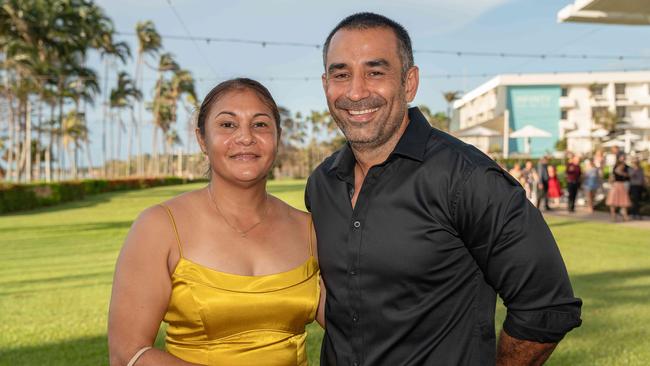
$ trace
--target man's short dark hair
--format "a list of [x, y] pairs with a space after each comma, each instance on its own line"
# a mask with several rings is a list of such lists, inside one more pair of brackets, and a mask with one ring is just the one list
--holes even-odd
[[346, 29], [361, 30], [377, 28], [387, 28], [393, 31], [397, 39], [399, 54], [402, 66], [402, 78], [405, 79], [407, 71], [414, 65], [413, 54], [410, 36], [404, 27], [398, 23], [384, 16], [378, 14], [367, 12], [362, 12], [351, 15], [342, 20], [329, 34], [323, 46], [323, 62], [326, 69], [327, 67], [327, 55], [331, 40], [335, 33], [342, 29]]

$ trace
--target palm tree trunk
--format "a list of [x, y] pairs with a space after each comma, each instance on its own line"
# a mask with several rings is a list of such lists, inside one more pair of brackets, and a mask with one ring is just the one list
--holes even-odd
[[6, 180], [11, 180], [14, 172], [13, 170], [14, 158], [14, 147], [16, 143], [15, 132], [15, 124], [16, 114], [14, 108], [13, 98], [11, 94], [9, 94], [8, 103], [9, 121], [8, 119], [9, 129], [9, 139], [7, 152], [8, 156], [7, 161], [8, 161], [7, 165]]
[[34, 180], [38, 181], [41, 180], [41, 150], [40, 152], [41, 144], [42, 133], [43, 117], [43, 101], [39, 99], [38, 102], [38, 120], [36, 142], [35, 170]]
[[133, 128], [134, 130], [133, 121], [133, 113], [131, 113], [132, 115], [132, 121], [127, 126], [127, 148], [126, 167], [125, 172], [126, 170], [126, 175], [127, 177], [131, 175], [131, 162], [132, 154], [133, 132]]
[[[141, 176], [144, 175], [144, 157], [142, 149], [142, 137], [143, 115], [143, 102], [141, 99], [138, 103], [138, 120], [136, 124], [137, 153], [137, 175]], [[137, 89], [142, 90], [143, 85], [142, 74], [143, 54], [139, 51], [136, 62], [135, 83]]]
[[[117, 141], [116, 154], [116, 158], [115, 156], [116, 163], [120, 161], [121, 157], [121, 150], [123, 129], [124, 129], [123, 123], [121, 117], [121, 113], [117, 112], [118, 129], [117, 134]], [[115, 175], [119, 177], [118, 170], [118, 169], [115, 169]]]
[[89, 178], [94, 178], [92, 159], [91, 153], [90, 142], [89, 138], [87, 138], [83, 141], [85, 142], [85, 147], [87, 164], [88, 168], [87, 167]]
[[108, 83], [109, 63], [108, 56], [106, 56], [105, 63], [103, 93], [104, 101], [103, 99], [102, 120], [102, 161], [103, 159], [102, 176], [105, 178], [107, 174], [107, 160], [107, 131], [106, 124], [108, 104], [109, 100], [108, 91]]
[[155, 124], [153, 127], [152, 140], [152, 155], [150, 167], [149, 175], [153, 175], [158, 176], [158, 171], [159, 167], [158, 160], [158, 128]]
[[24, 148], [25, 152], [25, 179], [27, 183], [31, 183], [32, 177], [32, 157], [31, 150], [32, 152], [31, 143], [32, 139], [31, 130], [31, 115], [32, 117], [31, 108], [31, 103], [29, 97], [27, 97], [25, 109], [25, 144]]
[[[59, 156], [59, 160], [58, 164], [59, 168], [58, 175], [58, 181], [64, 180], [65, 176], [65, 156], [63, 140], [63, 134], [64, 130], [63, 121], [63, 96], [61, 95], [59, 98], [59, 122], [58, 145], [57, 152]], [[63, 85], [59, 85], [59, 89], [62, 94], [62, 91]]]
[[45, 157], [45, 170], [46, 182], [51, 182], [52, 178], [52, 161], [51, 159], [52, 149], [55, 142], [54, 122], [55, 110], [55, 105], [53, 102], [50, 106], [50, 123], [52, 124], [49, 129], [50, 138], [49, 143], [46, 148]]

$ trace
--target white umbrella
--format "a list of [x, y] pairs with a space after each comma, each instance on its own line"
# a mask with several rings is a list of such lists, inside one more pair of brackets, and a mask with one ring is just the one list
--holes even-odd
[[535, 137], [542, 137], [547, 138], [553, 135], [547, 131], [538, 128], [531, 125], [527, 125], [516, 131], [510, 134], [509, 138], [524, 138], [524, 152], [529, 155], [530, 151], [530, 138]]
[[638, 135], [630, 132], [631, 131], [626, 130], [625, 133], [616, 137], [619, 140], [623, 140], [624, 142], [624, 150], [627, 154], [628, 153], [632, 150], [632, 141], [640, 140], [641, 136]]
[[592, 136], [592, 132], [588, 130], [582, 129], [578, 129], [567, 133], [566, 134], [565, 136], [569, 138], [591, 138]]
[[609, 135], [609, 131], [605, 129], [601, 128], [600, 128], [593, 131], [592, 132], [592, 137], [601, 138], [605, 137]]
[[601, 144], [601, 146], [606, 147], [611, 147], [615, 146], [622, 147], [626, 144], [624, 142], [616, 139], [611, 139], [613, 140], [610, 140]]
[[460, 132], [455, 135], [461, 137], [489, 137], [498, 136], [502, 135], [498, 131], [487, 128], [482, 126], [478, 126]]

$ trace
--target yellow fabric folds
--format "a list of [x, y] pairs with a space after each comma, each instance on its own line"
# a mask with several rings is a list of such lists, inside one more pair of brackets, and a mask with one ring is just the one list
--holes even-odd
[[302, 265], [285, 272], [262, 276], [242, 276], [216, 271], [181, 257], [172, 276], [172, 293], [164, 320], [168, 325], [166, 339], [166, 351], [186, 361], [206, 365], [267, 365], [271, 366], [308, 365], [305, 350], [305, 326], [314, 320], [320, 294], [318, 262], [311, 256]]

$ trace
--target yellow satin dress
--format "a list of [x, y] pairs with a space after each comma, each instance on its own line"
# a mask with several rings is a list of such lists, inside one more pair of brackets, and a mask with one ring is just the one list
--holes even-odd
[[168, 207], [164, 206], [168, 213], [175, 232], [180, 254], [180, 258], [172, 276], [172, 292], [164, 320], [168, 325], [166, 336], [166, 351], [186, 361], [203, 365], [233, 366], [240, 365], [265, 365], [270, 366], [307, 365], [305, 326], [314, 320], [318, 306], [320, 293], [318, 264], [313, 255], [310, 223], [310, 257], [301, 265], [285, 272], [259, 276], [249, 276], [230, 274], [208, 268], [183, 257], [181, 243], [173, 216]]

